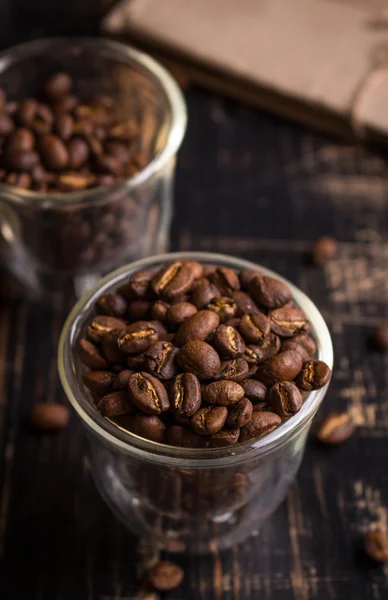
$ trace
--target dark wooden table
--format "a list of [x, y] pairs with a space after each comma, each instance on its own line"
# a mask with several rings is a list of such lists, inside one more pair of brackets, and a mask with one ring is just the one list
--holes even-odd
[[[287, 276], [305, 290], [321, 309], [332, 331], [336, 358], [333, 382], [320, 414], [348, 408], [360, 426], [356, 436], [338, 448], [321, 448], [310, 439], [300, 472], [283, 505], [256, 536], [230, 551], [202, 558], [178, 555], [176, 559], [185, 569], [185, 582], [180, 588], [166, 595], [148, 594], [147, 600], [162, 598], [186, 600], [340, 600], [344, 598], [379, 600], [388, 599], [388, 568], [370, 568], [359, 550], [361, 537], [371, 524], [387, 529], [388, 473], [386, 458], [388, 445], [388, 355], [379, 355], [368, 349], [367, 338], [374, 326], [388, 313], [388, 166], [384, 155], [340, 143], [192, 86], [186, 92], [190, 119], [177, 170], [175, 211], [171, 249], [222, 251], [257, 261]], [[59, 385], [56, 366], [56, 342], [71, 301], [67, 297], [55, 313], [26, 304], [0, 307], [0, 562], [0, 599], [5, 600], [126, 600], [142, 598], [136, 576], [154, 553], [149, 543], [135, 539], [116, 521], [95, 490], [85, 459], [86, 446], [83, 432], [74, 415], [70, 426], [57, 436], [33, 435], [25, 425], [25, 418], [32, 406], [38, 401], [66, 401]], [[0, 8], [2, 45], [50, 32], [41, 23], [37, 5], [19, 1]], [[321, 269], [304, 264], [303, 255], [317, 235], [333, 235], [340, 240], [339, 258]], [[95, 21], [73, 27], [68, 16], [53, 33], [96, 33]], [[47, 3], [46, 9], [53, 11], [58, 3]]]

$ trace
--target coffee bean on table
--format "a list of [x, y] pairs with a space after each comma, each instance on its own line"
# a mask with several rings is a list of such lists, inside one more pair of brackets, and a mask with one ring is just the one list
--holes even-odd
[[268, 394], [267, 401], [278, 415], [283, 418], [287, 418], [297, 413], [301, 408], [303, 401], [302, 396], [297, 386], [291, 382], [287, 381], [283, 382], [280, 382], [271, 387]]
[[62, 429], [67, 426], [70, 418], [70, 413], [67, 407], [57, 403], [38, 403], [33, 408], [30, 414], [29, 420], [32, 427], [38, 430], [45, 431], [56, 431]]
[[201, 341], [190, 341], [180, 348], [177, 356], [178, 362], [184, 371], [193, 373], [201, 380], [211, 379], [213, 377], [219, 372], [221, 364], [218, 353], [214, 349], [214, 348], [205, 342]]
[[233, 405], [244, 397], [244, 388], [236, 382], [225, 380], [214, 382], [207, 385], [204, 391], [204, 399], [210, 404], [215, 404], [229, 407]]
[[167, 392], [161, 382], [156, 378], [146, 372], [140, 372], [130, 375], [128, 387], [131, 397], [133, 401], [139, 409], [148, 414], [160, 414], [170, 408], [170, 405]]
[[365, 535], [364, 542], [364, 548], [365, 552], [370, 559], [374, 561], [379, 563], [383, 563], [388, 561], [388, 536], [384, 533], [380, 531], [370, 531]]
[[372, 341], [375, 348], [380, 351], [383, 352], [388, 350], [388, 322], [383, 322], [373, 331]]
[[[296, 383], [301, 390], [308, 391], [316, 390], [325, 386], [329, 382], [331, 375], [330, 369], [323, 361], [315, 360], [311, 360], [304, 363], [303, 367], [296, 379]], [[292, 352], [291, 350], [286, 352]]]
[[327, 262], [331, 260], [336, 256], [338, 249], [338, 243], [334, 238], [326, 236], [317, 239], [314, 244], [311, 251], [311, 256], [314, 263], [318, 265], [322, 265]]
[[240, 428], [248, 424], [252, 416], [253, 410], [253, 406], [251, 402], [248, 398], [244, 398], [235, 403], [229, 411], [229, 415], [226, 423], [229, 427], [236, 428]]
[[356, 425], [349, 414], [345, 413], [332, 412], [319, 423], [315, 434], [317, 439], [321, 442], [327, 444], [338, 444], [342, 443], [351, 437], [356, 432]]
[[222, 429], [228, 417], [228, 409], [224, 406], [213, 406], [209, 407], [200, 408], [194, 415], [190, 421], [195, 432], [202, 435], [210, 435], [216, 433]]
[[253, 412], [251, 419], [247, 425], [241, 428], [239, 441], [245, 441], [254, 438], [260, 437], [274, 430], [281, 422], [281, 418], [277, 414], [272, 412], [263, 411], [261, 412]]
[[176, 376], [174, 379], [170, 389], [171, 409], [179, 415], [190, 417], [197, 412], [201, 404], [201, 392], [199, 380], [193, 373], [183, 373]]
[[266, 276], [262, 276], [257, 276], [252, 279], [249, 285], [250, 292], [255, 301], [260, 305], [271, 310], [282, 307], [292, 299], [291, 292], [285, 283], [272, 277]]
[[159, 591], [168, 591], [174, 589], [180, 585], [184, 578], [183, 570], [177, 565], [169, 561], [163, 561], [158, 563], [149, 570], [148, 575], [148, 580], [155, 589]]

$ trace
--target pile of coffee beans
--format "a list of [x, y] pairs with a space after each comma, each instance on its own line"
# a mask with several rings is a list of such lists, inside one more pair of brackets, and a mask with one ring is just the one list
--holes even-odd
[[151, 440], [189, 448], [225, 447], [267, 434], [301, 409], [304, 393], [326, 386], [331, 376], [330, 368], [323, 362], [315, 359], [316, 343], [309, 334], [310, 326], [305, 314], [293, 302], [290, 289], [281, 281], [248, 268], [237, 272], [227, 267], [202, 265], [194, 261], [181, 260], [166, 265], [157, 272], [150, 270], [136, 272], [114, 293], [102, 295], [96, 303], [97, 314], [88, 325], [87, 337], [79, 342], [79, 357], [90, 370], [83, 375], [83, 382], [92, 394], [94, 403], [101, 414], [140, 436]]
[[135, 147], [140, 132], [136, 120], [117, 121], [117, 105], [113, 97], [99, 94], [85, 101], [72, 93], [73, 81], [67, 73], [56, 73], [47, 80], [37, 98], [26, 98], [18, 102], [8, 101], [4, 90], [0, 89], [0, 182], [19, 187], [45, 193], [72, 192], [110, 184], [134, 175], [144, 164], [144, 157]]

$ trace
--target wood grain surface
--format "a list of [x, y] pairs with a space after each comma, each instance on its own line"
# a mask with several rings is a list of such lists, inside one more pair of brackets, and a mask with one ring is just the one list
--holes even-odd
[[[170, 248], [224, 252], [257, 261], [287, 276], [309, 294], [323, 312], [333, 336], [336, 359], [332, 384], [319, 417], [334, 409], [350, 409], [359, 426], [357, 435], [339, 448], [321, 448], [310, 438], [298, 477], [283, 504], [260, 531], [243, 544], [224, 553], [201, 557], [176, 555], [172, 558], [185, 568], [185, 580], [180, 588], [165, 594], [142, 594], [138, 579], [155, 554], [151, 543], [133, 538], [112, 515], [96, 491], [89, 472], [83, 431], [74, 414], [70, 426], [58, 435], [36, 435], [27, 428], [25, 417], [36, 402], [66, 401], [60, 387], [56, 367], [56, 348], [60, 329], [73, 300], [65, 297], [55, 312], [25, 303], [0, 307], [0, 596], [1, 600], [229, 600], [383, 600], [388, 598], [388, 567], [370, 568], [360, 553], [360, 538], [372, 523], [387, 531], [388, 473], [386, 459], [388, 444], [388, 357], [371, 352], [366, 341], [372, 329], [388, 313], [388, 167], [386, 157], [358, 147], [344, 145], [196, 88], [186, 89], [190, 123], [177, 166], [175, 211]], [[316, 236], [330, 234], [340, 240], [339, 258], [321, 269], [305, 264], [305, 253]], [[28, 30], [25, 22], [15, 33], [15, 42]], [[67, 33], [68, 21], [60, 32]]]

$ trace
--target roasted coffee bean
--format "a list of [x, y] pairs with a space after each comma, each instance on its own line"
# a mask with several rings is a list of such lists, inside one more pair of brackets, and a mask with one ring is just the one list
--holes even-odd
[[364, 542], [364, 548], [365, 552], [370, 559], [374, 561], [379, 563], [383, 563], [388, 561], [388, 536], [380, 531], [370, 531], [365, 535]]
[[118, 349], [118, 338], [121, 333], [122, 329], [119, 329], [114, 329], [106, 333], [103, 337], [100, 343], [102, 352], [107, 361], [111, 364], [124, 364], [126, 355]]
[[246, 348], [244, 353], [244, 357], [247, 362], [253, 364], [260, 364], [276, 355], [279, 351], [281, 346], [279, 337], [274, 334], [270, 333], [264, 338], [263, 338], [259, 344], [249, 344]]
[[118, 339], [118, 346], [121, 351], [127, 354], [137, 354], [143, 352], [149, 348], [154, 342], [158, 341], [158, 335], [153, 325], [146, 321], [138, 321], [126, 327], [121, 333]]
[[244, 397], [244, 390], [242, 386], [235, 382], [226, 380], [219, 381], [208, 384], [204, 391], [204, 399], [210, 404], [215, 404], [229, 407], [233, 405]]
[[93, 320], [89, 325], [87, 330], [88, 336], [91, 340], [97, 343], [100, 343], [105, 335], [114, 329], [125, 329], [126, 324], [123, 320], [108, 316], [103, 315], [99, 315], [93, 319]]
[[218, 288], [207, 279], [203, 278], [194, 284], [193, 289], [190, 296], [190, 302], [195, 305], [198, 310], [205, 308], [215, 297], [219, 297], [219, 292]]
[[128, 390], [129, 380], [130, 377], [133, 373], [133, 371], [129, 369], [122, 369], [117, 375], [113, 383], [113, 389], [116, 390], [121, 390], [126, 391]]
[[249, 289], [253, 297], [258, 304], [268, 309], [273, 310], [277, 308], [281, 308], [291, 300], [291, 292], [285, 283], [277, 279], [264, 275], [262, 276], [257, 276], [252, 279], [249, 285]]
[[331, 375], [330, 368], [323, 361], [315, 360], [311, 360], [304, 363], [301, 371], [296, 379], [296, 383], [301, 390], [308, 391], [316, 390], [325, 386], [329, 382]]
[[95, 178], [92, 174], [82, 174], [75, 172], [66, 172], [58, 175], [56, 182], [60, 191], [74, 191], [83, 190], [93, 185]]
[[255, 404], [263, 401], [266, 399], [268, 392], [267, 388], [265, 387], [263, 383], [254, 379], [246, 379], [240, 383], [244, 389], [244, 395]]
[[182, 568], [173, 562], [167, 561], [161, 561], [151, 568], [148, 573], [148, 580], [155, 589], [159, 591], [169, 591], [179, 586], [183, 580], [184, 574]]
[[128, 306], [128, 315], [130, 319], [136, 321], [148, 319], [151, 314], [151, 302], [144, 300], [133, 300]]
[[[286, 381], [292, 381], [301, 371], [303, 365], [301, 355], [292, 350], [287, 350], [276, 355], [268, 360], [258, 368], [256, 375], [257, 379], [269, 387], [279, 382]], [[301, 387], [299, 383], [297, 387]]]
[[11, 173], [6, 177], [5, 181], [7, 184], [15, 186], [24, 189], [28, 189], [31, 187], [32, 179], [30, 173]]
[[103, 314], [111, 316], [120, 318], [124, 316], [127, 310], [127, 303], [125, 299], [117, 293], [115, 294], [110, 293], [102, 296], [97, 300], [96, 306], [99, 312]]
[[31, 172], [38, 163], [39, 162], [39, 158], [38, 154], [34, 151], [24, 152], [26, 151], [15, 151], [7, 153], [4, 157], [8, 168], [17, 171], [22, 171]]
[[151, 285], [156, 294], [162, 296], [168, 300], [183, 294], [191, 288], [195, 278], [195, 270], [188, 262], [176, 261], [159, 270], [152, 280]]
[[29, 129], [23, 128], [16, 128], [8, 138], [6, 146], [6, 152], [12, 154], [15, 152], [29, 152], [33, 150], [35, 145], [35, 139], [33, 135]]
[[[241, 270], [239, 274], [239, 278], [242, 289], [246, 291], [249, 291], [250, 282], [257, 276], [261, 276], [263, 275], [260, 271], [253, 269], [247, 268], [242, 270]], [[253, 312], [255, 311], [251, 311], [249, 312]]]
[[316, 432], [317, 439], [323, 443], [328, 444], [338, 444], [342, 443], [351, 437], [356, 432], [356, 426], [353, 420], [349, 414], [345, 413], [332, 412], [319, 423]]
[[30, 425], [35, 429], [41, 431], [57, 431], [66, 427], [70, 419], [70, 413], [67, 407], [57, 403], [38, 403], [33, 408], [29, 417]]
[[177, 414], [184, 417], [190, 417], [197, 412], [201, 405], [201, 392], [199, 380], [193, 373], [184, 373], [176, 376], [170, 388], [170, 400], [172, 410]]
[[266, 402], [263, 401], [253, 405], [253, 412], [257, 412], [268, 411], [273, 412], [273, 410], [271, 406]]
[[240, 434], [240, 429], [235, 427], [230, 429], [223, 429], [217, 433], [214, 434], [207, 437], [207, 446], [211, 448], [222, 447], [227, 447], [235, 445], [238, 442]]
[[271, 387], [267, 400], [275, 412], [282, 418], [287, 418], [297, 413], [301, 408], [303, 401], [301, 394], [297, 386], [293, 383], [288, 381], [280, 382]]
[[106, 417], [114, 417], [122, 415], [131, 414], [134, 410], [134, 406], [132, 401], [127, 391], [115, 391], [103, 396], [98, 405], [98, 409], [101, 414]]
[[38, 105], [37, 101], [33, 99], [26, 99], [19, 103], [18, 107], [15, 113], [14, 117], [17, 123], [25, 127], [29, 127], [32, 123], [35, 117]]
[[117, 141], [112, 140], [108, 140], [104, 146], [104, 151], [109, 155], [114, 156], [117, 161], [122, 164], [129, 163], [131, 151], [129, 149], [125, 144]]
[[200, 408], [194, 415], [191, 420], [192, 427], [196, 433], [203, 435], [210, 435], [216, 433], [222, 429], [228, 416], [228, 409], [224, 406], [212, 406], [208, 407]]
[[308, 353], [309, 357], [312, 357], [316, 352], [317, 347], [315, 342], [310, 336], [303, 334], [299, 334], [301, 335], [293, 336], [292, 340], [304, 348], [307, 353]]
[[286, 338], [282, 341], [281, 346], [281, 350], [282, 352], [286, 350], [293, 350], [299, 353], [301, 357], [303, 362], [308, 361], [310, 357], [309, 353], [307, 351], [302, 345], [295, 342], [293, 338]]
[[219, 357], [216, 351], [208, 344], [202, 341], [190, 341], [180, 348], [177, 357], [179, 363], [183, 371], [194, 373], [200, 380], [212, 379], [219, 371], [221, 365]]
[[222, 357], [229, 358], [235, 358], [240, 355], [245, 351], [245, 345], [244, 341], [236, 329], [230, 326], [221, 325], [216, 329], [213, 342]]
[[257, 364], [253, 364], [247, 363], [248, 365], [248, 376], [249, 378], [253, 378], [256, 374], [258, 367], [258, 365]]
[[83, 363], [91, 369], [100, 370], [105, 370], [108, 366], [108, 362], [103, 356], [98, 348], [91, 342], [85, 339], [80, 339], [78, 347], [78, 353], [80, 358]]
[[66, 73], [56, 73], [51, 76], [47, 81], [44, 87], [44, 94], [51, 100], [55, 100], [59, 98], [62, 98], [68, 95], [72, 87], [72, 80], [70, 76]]
[[140, 371], [145, 369], [145, 355], [146, 354], [142, 353], [134, 356], [128, 356], [127, 359], [127, 366], [134, 371]]
[[70, 115], [65, 113], [57, 116], [55, 123], [55, 133], [64, 141], [69, 140], [72, 134], [73, 124], [73, 119]]
[[275, 429], [281, 422], [281, 418], [276, 413], [265, 411], [260, 412], [253, 412], [250, 422], [245, 426], [241, 428], [239, 441], [242, 442], [249, 440], [253, 438], [257, 438], [269, 433]]
[[169, 409], [170, 405], [167, 393], [162, 383], [156, 378], [146, 372], [142, 372], [138, 373], [134, 373], [129, 380], [129, 391], [134, 402], [139, 409], [148, 414], [160, 414]]
[[71, 169], [78, 169], [82, 167], [87, 161], [89, 157], [89, 148], [86, 142], [82, 138], [78, 137], [74, 137], [69, 143], [67, 148], [68, 152], [68, 164]]
[[234, 317], [232, 318], [227, 320], [224, 324], [225, 325], [233, 327], [238, 330], [239, 328], [240, 318]]
[[229, 411], [229, 415], [226, 423], [228, 427], [235, 428], [240, 428], [248, 424], [251, 419], [253, 411], [253, 407], [251, 401], [247, 398], [243, 398], [236, 403]]
[[245, 292], [239, 290], [232, 293], [231, 296], [235, 302], [237, 307], [236, 314], [237, 317], [241, 317], [245, 314], [259, 312], [259, 309], [253, 299]]
[[199, 280], [202, 277], [203, 273], [203, 268], [202, 264], [196, 261], [188, 260], [182, 260], [182, 263], [184, 263], [188, 265], [192, 271], [195, 280]]
[[312, 248], [311, 253], [311, 257], [313, 262], [318, 265], [322, 265], [327, 262], [331, 260], [336, 256], [338, 248], [337, 242], [334, 238], [330, 237], [321, 237], [316, 240]]
[[235, 291], [240, 289], [240, 284], [239, 279], [235, 272], [231, 269], [227, 267], [217, 267], [213, 273], [209, 277], [210, 281], [220, 290], [222, 296], [229, 296]]
[[283, 308], [276, 309], [270, 313], [269, 318], [271, 329], [274, 333], [282, 337], [291, 337], [301, 333], [301, 332], [305, 331], [308, 326], [308, 322], [304, 313], [300, 309], [296, 308], [283, 307]]
[[154, 274], [152, 270], [144, 270], [134, 273], [130, 278], [128, 285], [129, 291], [133, 298], [134, 299], [145, 299], [145, 297], [149, 295], [150, 285], [151, 280]]
[[188, 342], [196, 340], [201, 341], [205, 340], [218, 326], [220, 321], [218, 315], [209, 310], [201, 310], [185, 320], [179, 328], [175, 338], [175, 342], [177, 346], [182, 346]]
[[154, 415], [143, 415], [139, 413], [133, 417], [133, 432], [137, 435], [146, 439], [160, 443], [164, 441], [166, 430], [166, 426], [163, 422], [158, 416]]
[[179, 350], [169, 342], [158, 341], [151, 345], [144, 354], [145, 358], [145, 367], [151, 374], [159, 379], [164, 380], [172, 379], [175, 375], [177, 370], [175, 362], [175, 358]]
[[103, 370], [94, 370], [87, 373], [83, 374], [82, 379], [84, 383], [88, 388], [92, 392], [100, 395], [104, 395], [111, 391], [113, 386], [113, 383], [115, 379], [115, 374], [109, 371]]
[[173, 304], [169, 310], [167, 315], [167, 319], [169, 323], [173, 328], [177, 328], [186, 320], [197, 312], [197, 308], [192, 304], [188, 302], [181, 302]]
[[0, 117], [0, 135], [5, 136], [10, 134], [13, 130], [15, 126], [12, 120], [9, 116], [5, 114], [1, 114]]
[[215, 298], [208, 304], [207, 309], [216, 313], [219, 317], [220, 322], [222, 323], [233, 317], [236, 314], [237, 306], [236, 302], [230, 297], [219, 297]]
[[172, 425], [167, 428], [166, 435], [167, 442], [171, 445], [180, 447], [191, 448], [204, 448], [206, 442], [206, 438], [185, 427], [178, 425]]
[[117, 175], [120, 173], [122, 166], [119, 160], [115, 156], [106, 154], [98, 157], [95, 162], [95, 166], [98, 173], [107, 174]]
[[170, 304], [162, 300], [157, 300], [152, 304], [151, 309], [151, 318], [163, 322], [167, 320], [167, 313], [171, 306]]
[[239, 325], [239, 330], [245, 341], [250, 344], [257, 344], [263, 342], [270, 332], [270, 323], [267, 317], [262, 312], [255, 312], [253, 313], [245, 314], [241, 319]]
[[384, 352], [388, 350], [388, 322], [383, 322], [374, 330], [372, 338], [373, 345], [378, 351]]
[[62, 170], [67, 167], [69, 159], [68, 150], [60, 138], [54, 135], [50, 134], [41, 137], [39, 141], [39, 149], [42, 161], [46, 168], [56, 171]]
[[240, 358], [236, 358], [236, 359], [225, 361], [221, 363], [221, 367], [216, 377], [217, 379], [224, 380], [230, 380], [236, 382], [240, 382], [248, 377], [248, 364], [244, 359]]

